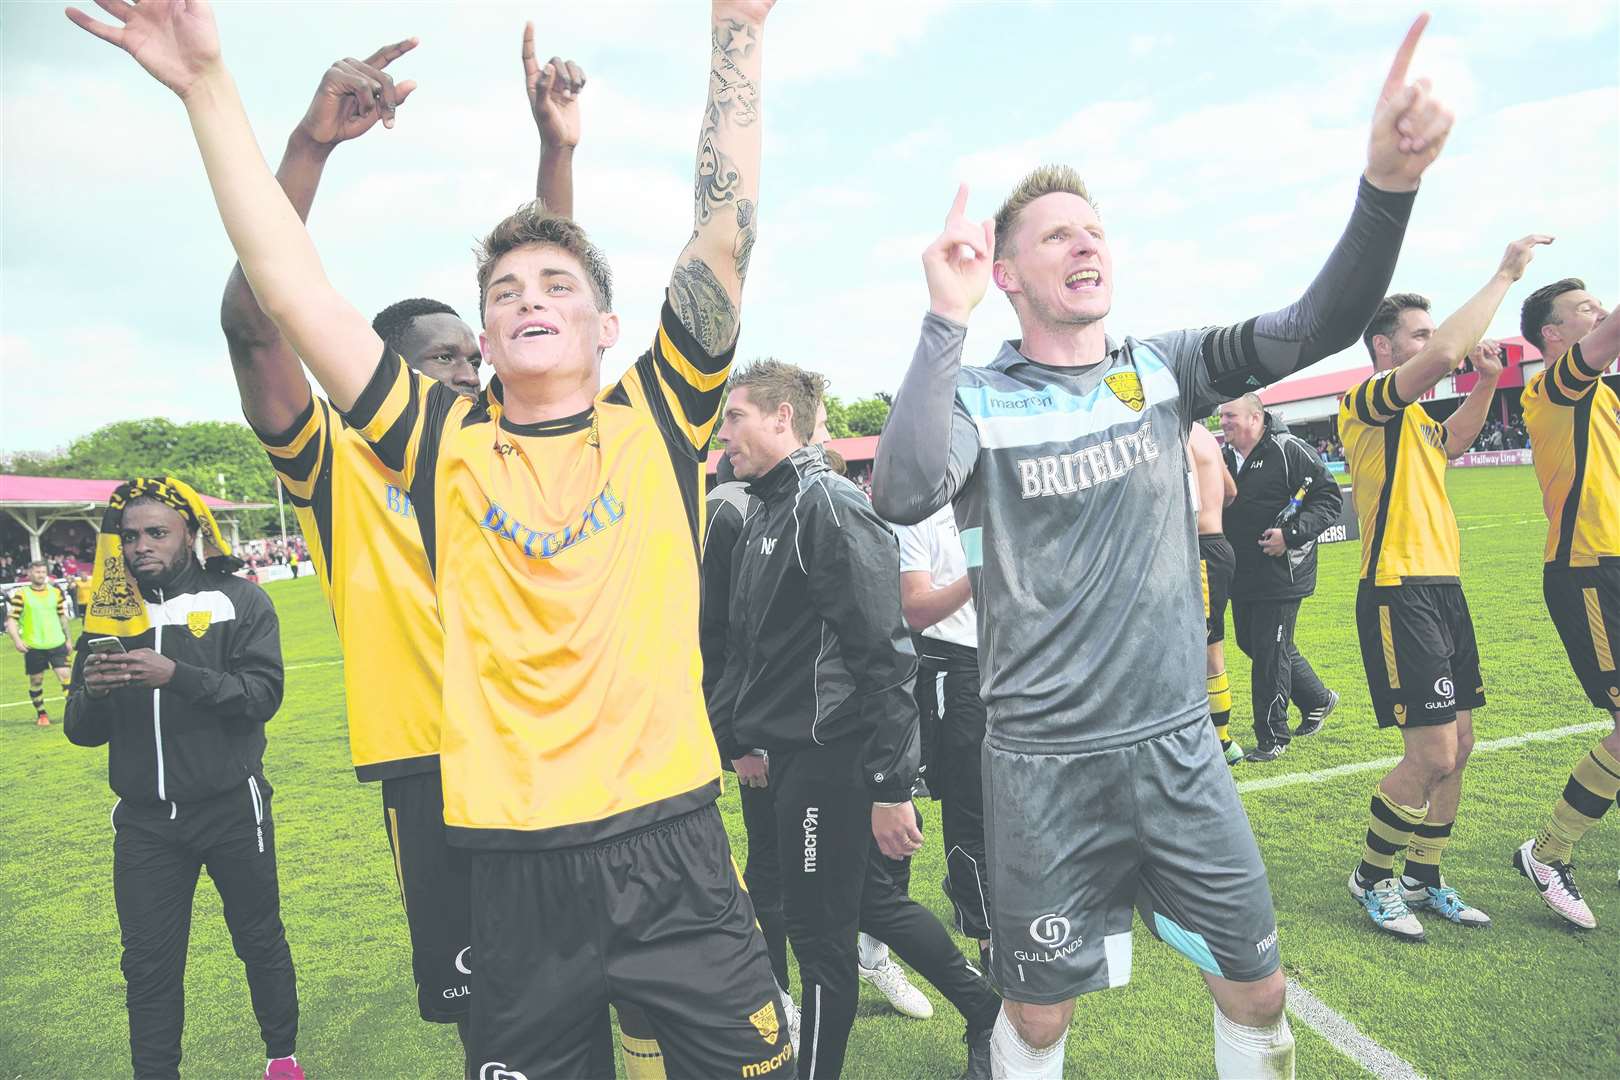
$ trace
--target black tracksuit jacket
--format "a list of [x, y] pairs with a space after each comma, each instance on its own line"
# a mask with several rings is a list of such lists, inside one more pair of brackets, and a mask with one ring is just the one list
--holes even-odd
[[748, 487], [763, 506], [745, 522], [732, 554], [727, 657], [724, 671], [712, 696], [711, 715], [722, 757], [732, 760], [757, 747], [773, 752], [806, 749], [848, 739], [864, 742], [863, 775], [874, 801], [897, 802], [909, 798], [919, 761], [917, 713], [912, 691], [918, 662], [900, 609], [897, 541], [858, 488], [828, 468], [820, 446], [802, 447]]
[[68, 740], [85, 747], [110, 743], [108, 761], [110, 787], [129, 803], [196, 802], [221, 793], [261, 773], [266, 724], [283, 700], [283, 673], [278, 620], [271, 601], [258, 585], [233, 575], [207, 570], [194, 562], [161, 589], [142, 589], [152, 624], [143, 634], [120, 638], [127, 651], [150, 647], [177, 664], [170, 683], [162, 688], [117, 690], [95, 699], [85, 690], [83, 673], [88, 635], [81, 635], [76, 650], [71, 693], [64, 715]]
[[[1237, 498], [1224, 510], [1222, 528], [1236, 555], [1236, 569], [1229, 595], [1236, 600], [1274, 600], [1301, 599], [1314, 593], [1317, 565], [1316, 538], [1337, 519], [1344, 499], [1337, 483], [1313, 448], [1290, 433], [1269, 413], [1265, 413], [1265, 431], [1240, 469], [1232, 446], [1223, 448], [1223, 459], [1237, 486]], [[1269, 557], [1257, 546], [1260, 534], [1276, 526], [1277, 517], [1306, 479], [1311, 481], [1297, 517], [1283, 529], [1286, 557]]]

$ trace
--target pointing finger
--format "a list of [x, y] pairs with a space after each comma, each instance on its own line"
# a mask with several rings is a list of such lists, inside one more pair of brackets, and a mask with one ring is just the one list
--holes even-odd
[[1412, 24], [1398, 50], [1387, 76], [1380, 95], [1380, 100], [1386, 100], [1404, 86], [1408, 69], [1419, 40], [1429, 20], [1429, 14], [1423, 13]]
[[371, 66], [379, 68], [383, 67], [414, 49], [419, 43], [419, 38], [411, 37], [390, 45], [383, 46], [377, 50], [366, 59], [365, 63]]
[[532, 22], [526, 22], [522, 40], [522, 60], [526, 74], [532, 86], [539, 69], [534, 55], [534, 28]]
[[965, 183], [960, 183], [951, 208], [946, 220], [948, 224], [964, 218], [969, 189]]

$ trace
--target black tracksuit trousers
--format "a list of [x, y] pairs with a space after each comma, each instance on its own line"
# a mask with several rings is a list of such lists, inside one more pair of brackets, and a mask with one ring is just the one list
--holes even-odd
[[871, 834], [871, 797], [859, 775], [863, 744], [855, 738], [820, 747], [771, 753], [768, 792], [774, 793], [784, 921], [801, 972], [799, 1076], [832, 1079], [840, 1074], [858, 1000], [857, 933], [863, 931], [887, 944], [892, 951], [941, 991], [976, 1029], [993, 1023], [1001, 1000], [960, 953], [939, 920], [905, 894], [910, 861], [889, 861], [876, 847]]
[[915, 691], [920, 713], [935, 716], [936, 738], [928, 778], [931, 794], [941, 803], [941, 819], [947, 874], [943, 889], [953, 905], [958, 933], [981, 941], [990, 938], [988, 919], [989, 878], [985, 852], [981, 751], [986, 729], [986, 710], [980, 695], [980, 681], [976, 649], [918, 636], [919, 668]]
[[1327, 706], [1329, 691], [1294, 644], [1295, 625], [1302, 599], [1233, 600], [1231, 606], [1237, 644], [1252, 661], [1251, 692], [1256, 740], [1260, 750], [1291, 741], [1288, 714], [1290, 700], [1304, 713]]
[[122, 939], [122, 969], [126, 982], [132, 1063], [137, 1080], [178, 1077], [184, 1016], [184, 974], [194, 895], [200, 870], [205, 867], [219, 894], [235, 951], [244, 964], [254, 1011], [269, 1058], [293, 1055], [299, 1018], [294, 969], [280, 914], [270, 786], [260, 775], [253, 777], [210, 799], [178, 805], [168, 802], [138, 805], [121, 801], [114, 808], [114, 892]]

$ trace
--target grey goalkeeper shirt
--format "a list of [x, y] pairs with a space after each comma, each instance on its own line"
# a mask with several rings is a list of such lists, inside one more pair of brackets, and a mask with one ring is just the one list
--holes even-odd
[[1388, 287], [1413, 199], [1412, 193], [1385, 193], [1362, 180], [1349, 224], [1317, 277], [1294, 305], [1228, 327], [1176, 331], [1141, 339], [1108, 340], [1106, 357], [1090, 367], [1053, 367], [1032, 362], [1009, 341], [986, 368], [960, 365], [966, 328], [930, 313], [880, 442], [874, 474], [874, 504], [886, 520], [914, 524], [948, 501], [954, 504], [978, 612], [981, 684], [992, 745], [1014, 751], [1068, 753], [1113, 748], [1148, 739], [1202, 717], [1208, 709], [1195, 520], [1185, 458], [1187, 426], [1220, 402], [1289, 374], [1355, 342]]

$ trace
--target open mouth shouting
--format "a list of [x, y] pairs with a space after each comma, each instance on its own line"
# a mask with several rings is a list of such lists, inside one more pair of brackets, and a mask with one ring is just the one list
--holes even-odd
[[512, 339], [527, 339], [545, 336], [553, 336], [559, 333], [557, 326], [541, 320], [528, 320], [519, 324], [511, 335]]
[[1099, 288], [1101, 283], [1100, 271], [1093, 269], [1082, 269], [1072, 273], [1065, 278], [1064, 283], [1065, 288], [1073, 292]]

